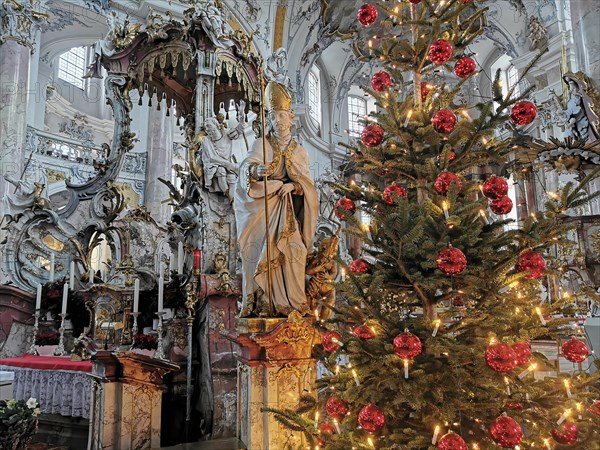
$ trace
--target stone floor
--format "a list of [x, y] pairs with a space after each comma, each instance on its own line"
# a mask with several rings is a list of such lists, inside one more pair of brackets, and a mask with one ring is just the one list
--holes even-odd
[[245, 450], [246, 446], [240, 441], [236, 438], [228, 438], [224, 439], [220, 439], [209, 441], [205, 441], [193, 443], [180, 444], [172, 447], [166, 447], [161, 450]]

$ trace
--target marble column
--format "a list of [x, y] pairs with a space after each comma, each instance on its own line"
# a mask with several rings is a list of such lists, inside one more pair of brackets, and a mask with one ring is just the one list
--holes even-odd
[[571, 16], [573, 35], [576, 46], [580, 69], [594, 80], [597, 86], [600, 84], [600, 2], [591, 0], [571, 0]]
[[144, 203], [151, 215], [158, 223], [163, 225], [170, 220], [171, 205], [163, 201], [169, 199], [169, 189], [157, 177], [171, 180], [172, 168], [173, 120], [166, 116], [167, 106], [164, 100], [160, 101], [160, 110], [157, 109], [157, 98], [153, 96], [152, 101], [153, 105], [150, 109], [148, 123], [147, 157], [146, 172], [146, 182], [144, 196]]

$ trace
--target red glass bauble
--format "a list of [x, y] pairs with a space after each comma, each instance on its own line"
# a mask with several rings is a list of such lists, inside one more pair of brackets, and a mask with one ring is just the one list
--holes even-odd
[[446, 195], [450, 188], [451, 183], [456, 183], [458, 187], [459, 192], [462, 188], [462, 183], [459, 177], [455, 174], [451, 172], [444, 171], [437, 177], [434, 183], [434, 186], [437, 192], [442, 195]]
[[524, 277], [530, 279], [537, 279], [543, 276], [546, 266], [545, 261], [542, 256], [532, 250], [523, 252], [520, 256], [519, 261], [517, 268], [520, 271], [530, 271], [532, 272]]
[[551, 429], [551, 435], [556, 442], [563, 445], [571, 445], [577, 441], [578, 433], [578, 429], [576, 423], [565, 422], [557, 428]]
[[354, 273], [355, 274], [364, 274], [369, 273], [369, 267], [367, 263], [363, 260], [361, 259], [357, 259], [352, 262], [349, 267], [350, 272]]
[[331, 435], [335, 433], [334, 427], [328, 423], [321, 423], [319, 426], [319, 430], [323, 433]]
[[402, 359], [407, 359], [412, 360], [422, 352], [422, 344], [419, 337], [407, 331], [401, 333], [394, 338], [393, 345], [395, 354]]
[[375, 337], [375, 334], [371, 327], [370, 327], [365, 324], [358, 326], [352, 331], [352, 334], [358, 338], [363, 340], [367, 340], [371, 339]]
[[512, 350], [516, 353], [516, 361], [517, 365], [522, 365], [526, 364], [530, 361], [532, 354], [531, 346], [530, 342], [521, 342], [515, 343], [511, 345]]
[[503, 343], [494, 343], [489, 346], [486, 351], [485, 356], [488, 366], [496, 372], [501, 373], [507, 372], [513, 369], [517, 366], [517, 355], [510, 345]]
[[356, 209], [355, 203], [350, 199], [346, 197], [343, 197], [337, 201], [335, 205], [336, 206], [335, 211], [336, 216], [342, 220], [344, 220], [350, 215], [354, 213]]
[[501, 199], [493, 200], [489, 205], [492, 212], [497, 215], [503, 215], [507, 214], [512, 210], [513, 204], [512, 200], [507, 196], [499, 198]]
[[465, 255], [460, 249], [453, 247], [447, 247], [439, 251], [436, 261], [439, 269], [447, 275], [455, 275], [464, 271], [467, 265], [467, 260]]
[[592, 404], [589, 408], [588, 411], [595, 415], [600, 416], [600, 400], [594, 400]]
[[430, 84], [424, 81], [422, 81], [421, 84], [421, 96], [422, 102], [425, 102], [430, 91], [431, 91], [432, 87]]
[[579, 363], [583, 361], [587, 358], [588, 354], [588, 348], [586, 344], [580, 340], [573, 337], [564, 343], [561, 348], [561, 351], [563, 355], [567, 360], [575, 363]]
[[395, 200], [392, 194], [394, 194], [399, 197], [407, 197], [407, 190], [403, 187], [399, 185], [393, 184], [385, 188], [383, 193], [382, 198], [384, 202], [391, 205], [394, 204]]
[[440, 39], [435, 41], [430, 45], [428, 54], [429, 58], [434, 64], [439, 65], [444, 63], [449, 60], [452, 55], [453, 49], [452, 45], [448, 40]]
[[326, 411], [329, 417], [340, 420], [346, 415], [349, 409], [349, 405], [346, 401], [339, 399], [335, 397], [330, 397], [326, 404]]
[[366, 126], [362, 132], [361, 138], [364, 145], [368, 147], [372, 147], [377, 145], [382, 142], [384, 133], [382, 128], [378, 125], [373, 123]]
[[391, 86], [392, 82], [390, 75], [386, 71], [381, 71], [374, 74], [371, 80], [371, 84], [374, 90], [378, 92], [383, 92]]
[[361, 427], [366, 431], [373, 433], [377, 432], [384, 426], [385, 422], [385, 417], [383, 411], [372, 403], [370, 403], [361, 409], [358, 415], [358, 422]]
[[496, 176], [492, 176], [487, 179], [483, 185], [482, 190], [482, 194], [489, 199], [494, 200], [499, 199], [507, 195], [508, 191], [508, 185], [507, 181], [503, 178]]
[[531, 102], [527, 101], [522, 101], [516, 103], [512, 108], [510, 116], [512, 120], [515, 124], [520, 126], [530, 124], [535, 118], [537, 113], [537, 109], [535, 105]]
[[513, 419], [507, 416], [500, 416], [491, 423], [490, 428], [490, 432], [494, 441], [500, 446], [504, 448], [511, 448], [520, 444], [523, 436], [523, 432], [520, 425]]
[[377, 9], [373, 5], [369, 4], [363, 4], [359, 9], [357, 15], [358, 21], [363, 25], [368, 26], [374, 23], [376, 19], [378, 14]]
[[417, 4], [421, 3], [422, 0], [409, 0], [409, 2], [413, 4]]
[[465, 78], [472, 74], [475, 71], [476, 67], [475, 61], [469, 57], [462, 57], [456, 62], [455, 67], [455, 74], [461, 78]]
[[456, 115], [452, 111], [448, 109], [442, 109], [436, 113], [432, 119], [432, 123], [433, 127], [437, 132], [446, 134], [451, 133], [454, 129], [456, 125], [457, 121]]
[[467, 446], [465, 442], [462, 437], [455, 433], [449, 432], [440, 438], [438, 445], [438, 449], [443, 450], [467, 450]]
[[506, 402], [504, 406], [506, 409], [515, 410], [520, 410], [524, 408], [524, 407], [523, 403], [515, 402]]
[[342, 336], [338, 332], [334, 331], [329, 331], [323, 334], [322, 341], [323, 349], [329, 352], [333, 352], [337, 350], [341, 346], [342, 342]]

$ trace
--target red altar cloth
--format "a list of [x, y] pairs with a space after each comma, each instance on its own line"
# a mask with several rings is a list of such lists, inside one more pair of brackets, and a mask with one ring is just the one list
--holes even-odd
[[72, 371], [91, 372], [92, 366], [91, 361], [71, 361], [69, 357], [43, 356], [32, 355], [26, 354], [21, 357], [4, 359], [0, 359], [0, 365], [12, 366], [25, 368], [47, 370], [65, 370]]

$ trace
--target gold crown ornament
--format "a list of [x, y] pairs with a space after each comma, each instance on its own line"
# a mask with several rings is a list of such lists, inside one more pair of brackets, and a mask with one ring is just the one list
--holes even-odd
[[266, 110], [280, 110], [291, 111], [292, 103], [292, 99], [287, 89], [280, 83], [270, 80], [265, 89], [265, 106]]

